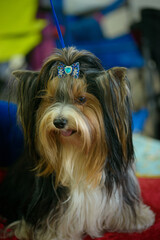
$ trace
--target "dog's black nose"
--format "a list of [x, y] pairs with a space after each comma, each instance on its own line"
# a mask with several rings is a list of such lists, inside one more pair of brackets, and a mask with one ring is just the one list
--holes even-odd
[[61, 129], [65, 127], [67, 123], [67, 120], [63, 118], [57, 118], [59, 119], [54, 119], [54, 121], [53, 122], [56, 128]]

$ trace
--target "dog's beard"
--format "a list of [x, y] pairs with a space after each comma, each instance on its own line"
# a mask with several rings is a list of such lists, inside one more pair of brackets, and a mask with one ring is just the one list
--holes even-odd
[[[102, 168], [103, 170], [106, 156], [106, 147], [103, 122], [101, 110], [99, 106], [95, 105], [84, 107], [83, 112], [75, 106], [70, 104], [65, 104], [57, 103], [46, 109], [40, 118], [37, 130], [37, 135], [36, 139], [38, 151], [40, 152], [41, 159], [37, 168], [40, 170], [42, 175], [50, 174], [55, 172], [56, 176], [56, 184], [61, 184], [65, 186], [74, 185], [85, 183], [94, 186], [98, 185], [100, 183], [102, 176]], [[52, 122], [60, 115], [64, 115], [62, 116], [67, 119], [68, 123], [64, 129], [57, 129]]]

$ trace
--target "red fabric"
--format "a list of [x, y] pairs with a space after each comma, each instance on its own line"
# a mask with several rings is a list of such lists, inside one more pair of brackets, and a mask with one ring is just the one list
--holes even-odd
[[[160, 178], [158, 179], [143, 178], [139, 178], [139, 182], [141, 187], [142, 195], [144, 203], [145, 203], [150, 206], [152, 210], [156, 213], [156, 219], [155, 223], [152, 227], [145, 231], [141, 233], [131, 233], [133, 234], [126, 233], [108, 233], [104, 234], [104, 236], [100, 238], [97, 238], [97, 240], [160, 240]], [[0, 180], [1, 182], [5, 174], [5, 171], [0, 171]], [[4, 227], [3, 222], [0, 218], [0, 229], [1, 231]], [[10, 237], [12, 238], [6, 238], [2, 240], [18, 240], [14, 237]], [[91, 237], [87, 236], [84, 240], [91, 240]]]

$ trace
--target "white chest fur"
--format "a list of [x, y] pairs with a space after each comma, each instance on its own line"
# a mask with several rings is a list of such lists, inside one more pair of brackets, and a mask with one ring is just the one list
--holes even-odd
[[85, 189], [81, 186], [77, 186], [77, 188], [74, 188], [74, 191], [71, 190], [71, 195], [69, 200], [69, 204], [68, 208], [65, 213], [60, 220], [58, 232], [61, 236], [57, 239], [64, 239], [64, 237], [71, 240], [80, 240], [84, 233], [88, 234], [92, 237], [99, 237], [102, 233], [105, 228], [107, 216], [114, 215], [113, 212], [118, 210], [119, 202], [119, 197], [118, 199], [116, 191], [111, 197], [108, 196], [104, 187], [98, 187], [95, 189]]

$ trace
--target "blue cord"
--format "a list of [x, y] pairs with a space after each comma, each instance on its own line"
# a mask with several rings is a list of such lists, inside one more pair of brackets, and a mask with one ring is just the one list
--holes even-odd
[[62, 48], [65, 48], [65, 46], [62, 34], [60, 28], [58, 20], [56, 14], [54, 7], [53, 2], [54, 1], [50, 0], [51, 5], [54, 19], [58, 33], [59, 38], [61, 45]]

